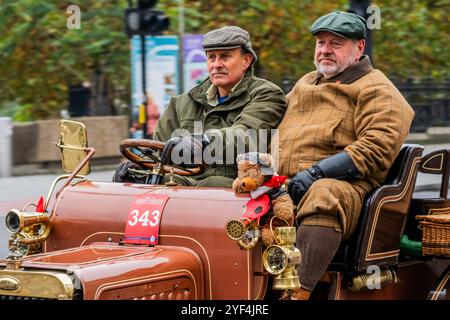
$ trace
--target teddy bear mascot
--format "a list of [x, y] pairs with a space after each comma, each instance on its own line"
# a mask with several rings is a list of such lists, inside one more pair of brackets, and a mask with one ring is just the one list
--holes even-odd
[[[253, 152], [242, 154], [237, 156], [238, 172], [238, 176], [234, 181], [232, 187], [236, 193], [250, 193], [251, 199], [247, 202], [242, 218], [238, 220], [232, 220], [228, 222], [226, 227], [228, 236], [233, 240], [237, 240], [239, 245], [245, 249], [251, 249], [256, 243], [259, 237], [265, 246], [269, 246], [275, 243], [273, 229], [279, 226], [292, 226], [294, 222], [293, 204], [291, 199], [282, 186], [287, 177], [281, 176], [274, 172], [273, 164], [273, 160], [270, 154]], [[249, 243], [242, 239], [249, 234], [251, 239]]]

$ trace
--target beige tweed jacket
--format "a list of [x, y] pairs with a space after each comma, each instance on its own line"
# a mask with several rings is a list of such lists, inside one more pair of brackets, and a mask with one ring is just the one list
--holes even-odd
[[364, 55], [358, 63], [349, 67], [342, 73], [331, 79], [325, 80], [316, 71], [308, 73], [299, 80], [293, 89], [287, 96], [288, 108], [279, 128], [279, 173], [291, 177], [296, 173], [306, 169], [316, 162], [345, 150], [354, 162], [364, 178], [350, 183], [366, 193], [383, 183], [390, 167], [398, 154], [402, 144], [407, 135], [414, 116], [414, 111], [391, 81], [380, 71], [373, 68], [368, 57]]

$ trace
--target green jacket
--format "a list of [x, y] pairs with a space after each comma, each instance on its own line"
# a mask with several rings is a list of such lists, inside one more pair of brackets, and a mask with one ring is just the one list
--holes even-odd
[[[188, 92], [172, 98], [167, 109], [157, 124], [154, 135], [154, 139], [164, 142], [170, 139], [175, 129], [185, 129], [194, 134], [194, 121], [201, 121], [201, 127], [204, 131], [212, 129], [219, 129], [223, 132], [227, 130], [268, 129], [276, 129], [283, 117], [286, 109], [285, 95], [279, 87], [267, 80], [255, 77], [250, 69], [241, 81], [230, 94], [228, 100], [221, 104], [214, 106], [208, 105], [206, 93], [212, 84], [208, 78]], [[235, 153], [233, 164], [215, 164], [209, 165], [205, 173], [196, 178], [200, 179], [210, 176], [223, 176], [233, 178], [237, 176], [237, 167], [235, 163], [236, 155]]]

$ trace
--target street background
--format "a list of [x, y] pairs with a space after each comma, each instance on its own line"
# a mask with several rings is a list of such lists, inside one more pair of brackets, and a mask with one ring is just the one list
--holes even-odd
[[[120, 161], [118, 146], [121, 141], [130, 137], [151, 136], [152, 126], [163, 109], [149, 108], [156, 103], [166, 102], [189, 83], [193, 85], [206, 76], [202, 62], [193, 58], [204, 33], [226, 25], [237, 25], [249, 31], [258, 58], [254, 74], [276, 83], [287, 93], [301, 76], [314, 69], [313, 56], [315, 41], [310, 32], [310, 26], [320, 15], [337, 10], [355, 12], [367, 18], [375, 18], [375, 28], [369, 31], [366, 50], [373, 64], [390, 78], [414, 109], [415, 117], [407, 142], [425, 145], [425, 154], [439, 148], [450, 148], [450, 43], [448, 33], [450, 2], [446, 0], [312, 1], [286, 0], [282, 1], [254, 0], [250, 1], [234, 0], [221, 1], [199, 0], [131, 1], [127, 0], [109, 1], [86, 0], [72, 5], [56, 0], [17, 0], [0, 2], [0, 54], [2, 65], [0, 69], [0, 259], [5, 256], [8, 235], [4, 227], [4, 215], [12, 208], [21, 209], [29, 203], [37, 203], [40, 196], [46, 196], [52, 182], [62, 171], [58, 169], [59, 151], [51, 144], [58, 139], [57, 125], [60, 119], [67, 118], [83, 122], [87, 126], [89, 145], [97, 150], [92, 162], [93, 172], [88, 178], [99, 181], [111, 181], [114, 166]], [[158, 26], [141, 24], [138, 34], [130, 30], [129, 5], [141, 4], [140, 17], [168, 16], [171, 25], [162, 24]], [[174, 53], [160, 52], [162, 61], [152, 56], [153, 47], [138, 39], [161, 36], [181, 44]], [[441, 177], [419, 174], [414, 197], [437, 196]], [[153, 87], [158, 82], [164, 89], [164, 95], [156, 93]], [[170, 60], [170, 69], [165, 63]]]

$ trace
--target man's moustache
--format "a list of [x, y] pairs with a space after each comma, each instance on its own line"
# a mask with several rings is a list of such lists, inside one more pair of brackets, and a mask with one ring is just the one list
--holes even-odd
[[321, 57], [319, 58], [319, 62], [320, 62], [324, 60], [333, 60], [331, 61], [336, 62], [336, 60], [334, 56], [323, 56], [325, 57]]

